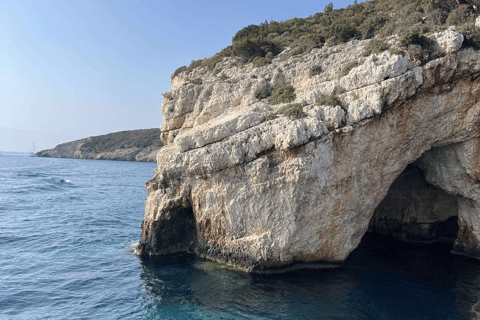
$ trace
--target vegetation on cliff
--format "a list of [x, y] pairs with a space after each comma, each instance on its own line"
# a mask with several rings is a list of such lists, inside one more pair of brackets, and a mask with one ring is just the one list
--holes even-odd
[[104, 135], [96, 136], [65, 143], [58, 145], [54, 148], [40, 151], [35, 155], [41, 157], [71, 158], [86, 159], [117, 160], [140, 161], [155, 161], [155, 156], [158, 151], [163, 145], [160, 139], [160, 129], [141, 129], [139, 130], [134, 130], [117, 132]]
[[[232, 45], [211, 57], [194, 61], [188, 66], [179, 67], [172, 76], [176, 76], [181, 72], [193, 70], [198, 67], [208, 67], [212, 69], [225, 57], [242, 57], [244, 62], [254, 62], [256, 67], [270, 63], [272, 56], [276, 55], [288, 47], [290, 50], [282, 55], [282, 60], [292, 56], [310, 52], [312, 48], [343, 43], [353, 38], [357, 39], [384, 38], [391, 35], [397, 35], [401, 40], [401, 44], [406, 47], [411, 44], [423, 44], [423, 35], [444, 30], [450, 26], [457, 26], [457, 31], [465, 35], [464, 45], [480, 48], [480, 33], [475, 27], [475, 18], [480, 5], [480, 0], [468, 0], [464, 1], [450, 0], [372, 0], [361, 3], [356, 2], [344, 9], [334, 9], [333, 2], [326, 6], [323, 12], [316, 13], [306, 18], [295, 18], [281, 22], [267, 21], [258, 25], [250, 25], [237, 32], [232, 39]], [[372, 53], [384, 51], [388, 49], [387, 43], [379, 41], [370, 49]]]
[[117, 132], [104, 135], [90, 137], [90, 141], [83, 144], [82, 147], [82, 151], [87, 152], [103, 152], [112, 151], [120, 149], [139, 148], [156, 147], [158, 148], [164, 146], [159, 138], [160, 134], [160, 129], [141, 129], [139, 130], [133, 130]]

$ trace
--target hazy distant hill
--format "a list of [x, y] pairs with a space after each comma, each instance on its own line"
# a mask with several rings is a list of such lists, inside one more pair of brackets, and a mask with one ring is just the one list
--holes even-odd
[[136, 161], [149, 162], [155, 162], [157, 152], [163, 145], [160, 139], [160, 129], [142, 129], [140, 130], [122, 131], [99, 136], [95, 136], [61, 144], [51, 149], [43, 150], [35, 154], [36, 156], [43, 157], [68, 158], [105, 160]]

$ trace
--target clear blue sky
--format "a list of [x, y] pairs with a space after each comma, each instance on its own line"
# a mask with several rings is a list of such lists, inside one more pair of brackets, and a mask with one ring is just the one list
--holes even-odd
[[[95, 135], [124, 130], [159, 127], [162, 121], [161, 112], [162, 92], [170, 90], [170, 76], [178, 66], [189, 64], [193, 60], [211, 56], [230, 44], [232, 36], [239, 30], [248, 25], [273, 20], [281, 21], [296, 17], [306, 17], [322, 10], [329, 1], [298, 1], [270, 0], [250, 2], [246, 1], [96, 1], [82, 0], [60, 1], [46, 1], [2, 0], [0, 7], [0, 151], [30, 151], [33, 142], [37, 149], [51, 148], [60, 143]], [[341, 0], [333, 2], [335, 8], [345, 7], [354, 1]]]

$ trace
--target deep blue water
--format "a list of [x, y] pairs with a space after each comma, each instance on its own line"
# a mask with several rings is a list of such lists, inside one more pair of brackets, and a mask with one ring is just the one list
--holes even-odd
[[365, 236], [360, 247], [353, 252], [343, 267], [335, 269], [305, 270], [275, 275], [250, 275], [210, 262], [192, 258], [159, 262], [133, 255], [133, 246], [140, 236], [145, 196], [144, 182], [153, 176], [155, 164], [141, 163], [40, 158], [4, 153], [0, 158], [0, 319], [470, 319], [472, 306], [480, 299], [480, 261], [450, 254], [446, 247], [404, 244], [379, 236]]

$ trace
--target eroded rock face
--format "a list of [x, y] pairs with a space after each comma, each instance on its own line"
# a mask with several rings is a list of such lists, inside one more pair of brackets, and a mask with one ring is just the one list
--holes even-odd
[[[443, 57], [419, 67], [402, 56], [386, 52], [364, 58], [363, 51], [369, 40], [351, 42], [333, 48], [315, 49], [307, 56], [291, 58], [283, 62], [277, 57], [272, 64], [261, 68], [238, 65], [236, 59], [227, 59], [216, 66], [230, 78], [226, 81], [219, 81], [214, 72], [204, 68], [181, 74], [172, 80], [172, 90], [164, 94], [162, 136], [165, 145], [157, 155], [158, 168], [154, 177], [146, 185], [148, 195], [139, 249], [142, 254], [154, 255], [190, 249], [202, 256], [230, 264], [248, 271], [284, 270], [290, 266], [339, 265], [359, 243], [376, 209], [387, 194], [392, 184], [407, 166], [420, 158], [430, 149], [478, 141], [480, 106], [480, 53], [470, 48], [447, 53]], [[479, 239], [477, 206], [460, 203], [456, 193], [431, 177], [429, 158], [425, 155], [421, 160], [426, 180], [432, 185], [454, 196], [457, 201], [461, 237], [457, 238], [456, 251], [474, 256], [479, 247], [471, 239]], [[285, 105], [270, 105], [266, 99], [260, 101], [255, 98], [255, 90], [281, 83], [292, 84], [307, 117], [295, 121], [283, 116], [267, 122], [266, 117]], [[178, 238], [179, 246], [163, 239], [162, 224], [180, 211], [192, 212], [196, 235], [192, 243]], [[320, 95], [336, 92], [342, 87], [345, 92], [340, 95], [341, 107], [319, 106], [315, 104]], [[355, 68], [345, 77], [340, 76], [345, 64], [354, 60], [364, 60], [363, 64]], [[480, 169], [474, 160], [465, 171], [465, 177], [473, 177]], [[442, 41], [456, 41], [461, 37], [450, 29]], [[314, 66], [321, 66], [323, 73], [313, 77], [308, 74]], [[475, 158], [478, 150], [470, 148], [465, 162]], [[185, 84], [191, 79], [202, 78], [203, 85]], [[438, 47], [455, 48], [457, 43], [443, 44]], [[456, 177], [444, 174], [446, 181], [453, 181]], [[174, 234], [182, 231], [169, 230], [164, 232]], [[473, 193], [461, 197], [473, 199]], [[389, 41], [394, 46], [396, 38]]]
[[477, 258], [480, 258], [480, 184], [478, 183], [480, 176], [479, 166], [480, 156], [480, 139], [472, 139], [464, 142], [450, 145], [428, 151], [419, 161], [420, 167], [424, 170], [427, 181], [455, 196], [458, 206], [459, 232], [453, 248], [453, 252]]
[[428, 183], [425, 178], [423, 172], [417, 167], [409, 164], [406, 169], [400, 174], [391, 186], [387, 195], [376, 209], [369, 225], [370, 232], [392, 236], [403, 241], [428, 243], [437, 242], [454, 243], [458, 233], [458, 207], [456, 198], [445, 191]]

